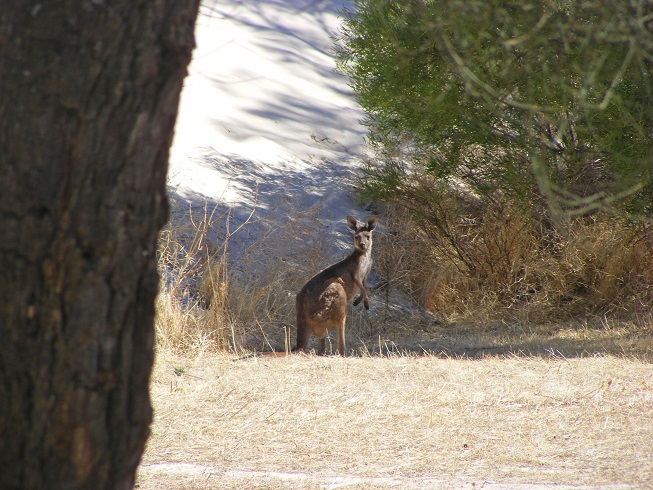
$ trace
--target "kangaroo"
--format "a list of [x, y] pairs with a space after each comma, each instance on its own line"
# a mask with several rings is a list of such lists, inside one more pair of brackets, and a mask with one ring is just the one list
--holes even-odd
[[319, 339], [318, 354], [324, 355], [326, 347], [327, 329], [335, 327], [337, 332], [337, 351], [341, 356], [345, 356], [345, 331], [346, 307], [358, 288], [360, 294], [353, 304], [357, 306], [362, 300], [365, 308], [369, 310], [369, 298], [364, 284], [372, 266], [371, 250], [372, 246], [372, 231], [376, 227], [377, 219], [373, 216], [369, 218], [366, 224], [360, 225], [355, 217], [347, 216], [347, 221], [353, 233], [354, 251], [345, 259], [327, 268], [308, 281], [296, 296], [296, 309], [297, 343], [292, 352], [305, 352], [311, 335], [316, 335]]

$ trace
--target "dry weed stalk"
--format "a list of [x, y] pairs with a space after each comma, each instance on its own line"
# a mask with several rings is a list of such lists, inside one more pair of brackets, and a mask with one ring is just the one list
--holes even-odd
[[[237, 343], [233, 316], [226, 302], [229, 279], [227, 268], [227, 257], [230, 239], [249, 223], [253, 213], [232, 232], [231, 227], [231, 209], [223, 209], [215, 204], [211, 209], [206, 203], [199, 213], [189, 206], [187, 218], [184, 213], [172, 220], [162, 232], [159, 245], [159, 262], [163, 286], [158, 299], [156, 324], [158, 341], [163, 346], [184, 349], [198, 347], [236, 348]], [[209, 238], [216, 228], [223, 228], [222, 241], [217, 243]]]

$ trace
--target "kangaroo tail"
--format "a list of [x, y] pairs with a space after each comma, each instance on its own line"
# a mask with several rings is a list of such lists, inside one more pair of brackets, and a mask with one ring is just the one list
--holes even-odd
[[291, 349], [291, 352], [305, 352], [306, 348], [307, 348], [310, 335], [308, 331], [303, 312], [303, 296], [301, 292], [297, 295], [296, 302], [296, 322], [297, 342], [295, 347]]

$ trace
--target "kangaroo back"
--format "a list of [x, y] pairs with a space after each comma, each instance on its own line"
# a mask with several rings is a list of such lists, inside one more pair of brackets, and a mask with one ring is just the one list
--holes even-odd
[[348, 216], [347, 221], [354, 236], [354, 250], [347, 258], [327, 268], [308, 281], [296, 296], [296, 304], [297, 343], [293, 351], [306, 351], [311, 335], [316, 335], [319, 339], [318, 353], [324, 354], [326, 347], [326, 336], [330, 328], [336, 328], [337, 336], [337, 350], [340, 355], [345, 355], [345, 325], [347, 305], [358, 289], [361, 295], [354, 301], [354, 307], [363, 301], [364, 307], [369, 310], [369, 298], [364, 284], [371, 268], [372, 232], [377, 223], [376, 217], [370, 217], [366, 223], [361, 225], [354, 217]]

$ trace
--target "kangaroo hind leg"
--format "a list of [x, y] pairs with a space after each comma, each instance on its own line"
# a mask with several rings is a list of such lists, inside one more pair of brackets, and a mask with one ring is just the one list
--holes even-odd
[[326, 342], [327, 338], [326, 335], [318, 339], [318, 345], [317, 354], [321, 356], [325, 355], [326, 351]]
[[343, 317], [341, 323], [336, 327], [337, 345], [337, 351], [339, 355], [344, 357], [346, 353], [345, 334], [345, 329], [346, 317]]

